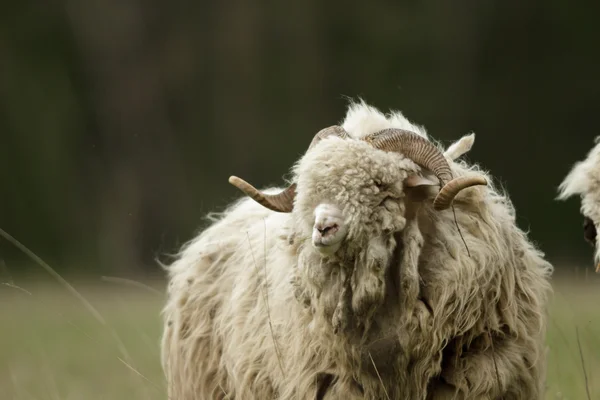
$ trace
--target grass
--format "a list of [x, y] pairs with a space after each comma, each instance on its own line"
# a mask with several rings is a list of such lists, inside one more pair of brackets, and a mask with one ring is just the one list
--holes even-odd
[[132, 399], [167, 399], [165, 385], [160, 364], [159, 342], [161, 325], [159, 314], [164, 297], [142, 289], [120, 286], [106, 281], [93, 285], [75, 285], [104, 318], [105, 324], [100, 323], [80, 302], [58, 285], [53, 283], [19, 285], [23, 290], [0, 285], [0, 399], [82, 399]]
[[596, 378], [600, 376], [600, 311], [598, 299], [600, 299], [600, 280], [595, 276], [586, 282], [576, 283], [572, 280], [554, 282], [554, 295], [551, 305], [547, 341], [550, 350], [547, 371], [547, 399], [587, 399], [585, 379], [582, 363], [583, 356], [591, 399], [600, 399], [600, 381]]
[[[159, 344], [161, 325], [159, 314], [164, 298], [155, 292], [114, 282], [100, 281], [94, 284], [73, 284], [104, 317], [106, 324], [102, 323], [77, 299], [57, 283], [21, 283], [18, 288], [0, 285], [0, 399], [112, 399], [166, 399], [165, 384], [160, 365]], [[600, 397], [600, 362], [600, 314], [599, 310], [600, 280], [591, 275], [587, 282], [554, 281], [555, 293], [552, 303], [547, 342], [550, 348], [546, 399], [587, 399], [586, 389], [576, 331], [578, 331], [592, 400]]]

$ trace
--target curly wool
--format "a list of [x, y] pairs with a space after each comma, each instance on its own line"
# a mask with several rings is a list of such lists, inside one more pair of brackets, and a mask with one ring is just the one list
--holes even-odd
[[[560, 185], [558, 199], [565, 200], [575, 195], [581, 196], [581, 211], [582, 215], [590, 219], [594, 223], [596, 230], [600, 229], [600, 136], [595, 139], [596, 145], [591, 149], [584, 160], [576, 163]], [[596, 237], [595, 249], [595, 257], [596, 263], [600, 263], [600, 237]]]
[[[362, 142], [331, 137], [322, 141], [298, 161], [293, 170], [298, 189], [292, 214], [273, 213], [247, 198], [240, 199], [213, 220], [213, 224], [187, 245], [169, 269], [169, 284], [162, 349], [163, 367], [167, 377], [170, 399], [314, 399], [324, 379], [334, 378], [325, 398], [366, 399], [541, 399], [545, 373], [544, 341], [549, 277], [553, 269], [515, 223], [514, 209], [508, 198], [492, 186], [464, 189], [454, 200], [456, 218], [469, 251], [457, 231], [452, 210], [434, 211], [431, 202], [403, 187], [403, 181], [409, 174], [429, 174], [404, 156], [373, 149]], [[351, 230], [338, 253], [323, 257], [310, 243], [314, 207], [325, 200], [341, 203]], [[426, 137], [425, 133], [396, 112], [387, 117], [362, 102], [351, 106], [343, 126], [355, 138], [387, 127], [411, 128]], [[455, 177], [482, 171], [463, 162], [450, 162]], [[469, 149], [472, 141], [461, 146], [448, 149], [447, 154], [461, 154]]]

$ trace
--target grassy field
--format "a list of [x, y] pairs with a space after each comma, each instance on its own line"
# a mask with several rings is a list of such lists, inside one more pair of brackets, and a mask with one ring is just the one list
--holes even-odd
[[0, 399], [43, 399], [54, 400], [63, 399], [84, 400], [167, 399], [165, 385], [160, 366], [159, 343], [161, 324], [159, 315], [164, 295], [147, 290], [110, 282], [101, 282], [93, 285], [74, 285], [101, 316], [96, 317], [83, 303], [57, 284], [28, 284], [18, 283], [20, 289], [4, 285], [0, 287]]
[[[0, 285], [0, 399], [111, 399], [166, 399], [165, 386], [159, 362], [160, 312], [164, 296], [154, 291], [113, 282], [99, 282], [95, 284], [76, 284], [75, 286], [98, 312], [98, 317], [79, 300], [56, 283], [21, 283], [18, 288]], [[549, 354], [547, 399], [587, 399], [585, 383], [576, 331], [578, 331], [592, 399], [600, 399], [600, 301], [600, 279], [591, 276], [587, 283], [556, 282], [548, 335]]]

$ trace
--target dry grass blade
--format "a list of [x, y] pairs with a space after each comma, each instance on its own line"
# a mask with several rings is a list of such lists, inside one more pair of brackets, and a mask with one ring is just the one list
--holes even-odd
[[162, 391], [157, 385], [142, 374], [135, 368], [128, 363], [126, 361], [119, 357], [117, 357], [120, 362], [122, 363], [133, 372], [143, 379], [159, 392], [163, 392]]
[[471, 257], [470, 251], [465, 240], [459, 225], [457, 221], [456, 212], [453, 204], [452, 207], [452, 208], [454, 219], [455, 224], [457, 228], [459, 234], [467, 251], [468, 257]]
[[[268, 290], [267, 286], [268, 278], [266, 274], [266, 264], [265, 266], [265, 283], [263, 289], [263, 299], [265, 303], [267, 310], [267, 314], [270, 331], [275, 350], [277, 356], [280, 369], [283, 377], [285, 377], [285, 375], [282, 363], [281, 356], [277, 341], [274, 336], [274, 332], [271, 319], [270, 313], [270, 309], [268, 299]], [[250, 237], [248, 232], [246, 232], [247, 237], [250, 249], [254, 263], [257, 275], [259, 275], [260, 271], [255, 258]]]
[[589, 386], [587, 375], [587, 372], [585, 364], [581, 345], [580, 340], [578, 329], [577, 325], [575, 328], [576, 332], [576, 337], [579, 351], [580, 355], [581, 361], [584, 377], [587, 396], [588, 400], [591, 400], [591, 396]]
[[71, 285], [59, 274], [45, 262], [17, 240], [9, 234], [0, 228], [0, 235], [24, 253], [53, 277], [72, 294], [79, 299], [88, 310], [102, 325], [106, 325], [106, 322], [97, 310]]
[[33, 296], [32, 293], [23, 288], [16, 285], [12, 283], [2, 282], [1, 284], [8, 287], [21, 291], [30, 296]]
[[387, 400], [390, 400], [390, 398], [388, 394], [383, 381], [378, 370], [370, 352], [368, 353], [373, 366], [375, 370], [382, 387]]
[[84, 306], [94, 317], [99, 323], [109, 329], [112, 336], [113, 336], [117, 343], [121, 352], [123, 353], [125, 357], [131, 361], [131, 358], [121, 340], [113, 329], [110, 328], [102, 316], [90, 302], [51, 267], [34, 253], [9, 234], [0, 228], [0, 235], [10, 242], [44, 269], [72, 294], [79, 299]]
[[[268, 290], [267, 260], [266, 253], [267, 253], [266, 236], [266, 221], [263, 217], [264, 228], [263, 245], [264, 243], [263, 254], [263, 262], [265, 282], [264, 287], [265, 302], [266, 302], [268, 316], [271, 335], [276, 351], [280, 368], [283, 376], [285, 377], [285, 375], [282, 364], [282, 358], [280, 350], [274, 336], [274, 332], [271, 318], [270, 314], [270, 310]], [[253, 256], [254, 259], [254, 253]]]
[[101, 278], [103, 281], [128, 285], [144, 289], [154, 294], [161, 296], [165, 294], [150, 286], [140, 282], [134, 280], [123, 278], [116, 277], [102, 276]]

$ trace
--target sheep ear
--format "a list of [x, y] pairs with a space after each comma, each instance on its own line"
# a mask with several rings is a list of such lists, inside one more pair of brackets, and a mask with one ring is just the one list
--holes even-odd
[[435, 182], [429, 179], [423, 177], [419, 175], [414, 174], [407, 177], [404, 181], [404, 185], [405, 191], [410, 201], [419, 202], [425, 201], [435, 197], [439, 191], [439, 182]]
[[475, 138], [475, 134], [473, 133], [468, 135], [464, 136], [460, 139], [452, 144], [445, 152], [444, 155], [452, 160], [455, 160], [464, 154], [471, 150], [474, 143]]
[[422, 186], [439, 186], [439, 183], [433, 181], [416, 174], [407, 177], [404, 181], [404, 187], [407, 188], [414, 188]]

